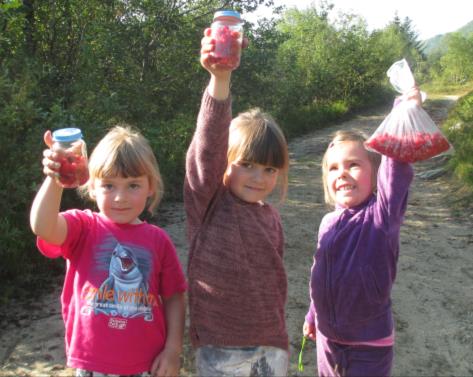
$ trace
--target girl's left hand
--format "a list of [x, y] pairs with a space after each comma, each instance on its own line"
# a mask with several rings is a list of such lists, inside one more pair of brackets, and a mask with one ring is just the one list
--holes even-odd
[[152, 365], [151, 372], [152, 377], [178, 377], [180, 368], [180, 357], [179, 353], [174, 352], [165, 348], [155, 359]]
[[306, 321], [305, 320], [303, 327], [303, 336], [304, 336], [315, 342], [316, 340], [316, 330], [314, 325], [309, 323]]

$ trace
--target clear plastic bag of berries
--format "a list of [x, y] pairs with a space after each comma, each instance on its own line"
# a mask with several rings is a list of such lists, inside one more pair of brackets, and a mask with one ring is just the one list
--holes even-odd
[[[415, 88], [415, 81], [407, 61], [403, 59], [394, 63], [387, 72], [392, 85], [401, 95], [396, 97], [392, 110], [372, 135], [364, 144], [367, 148], [402, 162], [412, 163], [425, 160], [452, 151], [452, 146], [425, 110], [413, 99], [408, 96]], [[421, 92], [423, 102], [425, 99], [425, 94]]]

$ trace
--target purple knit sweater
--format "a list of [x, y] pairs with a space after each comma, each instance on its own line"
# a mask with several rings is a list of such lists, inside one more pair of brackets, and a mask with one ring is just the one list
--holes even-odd
[[278, 212], [268, 204], [247, 203], [234, 196], [222, 182], [227, 163], [228, 136], [231, 119], [231, 98], [221, 102], [214, 99], [206, 91], [203, 97], [196, 130], [187, 154], [184, 190], [185, 207], [187, 216], [187, 234], [190, 245], [188, 267], [190, 322], [190, 337], [194, 347], [206, 345], [239, 347], [264, 345], [288, 349], [288, 337], [285, 324], [285, 306], [287, 294], [287, 280], [283, 262], [283, 232]]

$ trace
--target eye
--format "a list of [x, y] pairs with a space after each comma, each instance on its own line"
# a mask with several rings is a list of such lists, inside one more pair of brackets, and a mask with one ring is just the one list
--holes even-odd
[[349, 167], [350, 165], [350, 168], [356, 167], [359, 167], [359, 163], [355, 162], [351, 162], [353, 163], [350, 163]]
[[239, 161], [238, 160], [237, 165], [242, 167], [245, 168], [250, 169], [254, 166], [253, 165], [251, 162], [245, 161]]
[[102, 183], [101, 187], [106, 191], [109, 191], [113, 189], [113, 185], [110, 183]]
[[278, 169], [273, 167], [267, 167], [265, 168], [265, 172], [266, 172], [270, 174], [274, 174], [278, 172]]
[[330, 165], [328, 170], [331, 171], [336, 171], [338, 169], [336, 165]]
[[133, 190], [135, 190], [140, 188], [140, 185], [137, 183], [132, 183], [128, 186]]

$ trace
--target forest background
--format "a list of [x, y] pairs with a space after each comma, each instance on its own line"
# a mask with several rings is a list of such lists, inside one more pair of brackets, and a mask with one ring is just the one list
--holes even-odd
[[[123, 121], [137, 127], [150, 141], [158, 158], [166, 187], [165, 200], [180, 200], [184, 169], [184, 156], [193, 131], [202, 93], [209, 76], [200, 66], [198, 57], [203, 30], [210, 25], [214, 11], [221, 9], [235, 9], [245, 14], [264, 4], [271, 6], [271, 0], [223, 1], [203, 0], [0, 0], [0, 261], [0, 304], [5, 305], [12, 299], [34, 295], [45, 290], [63, 274], [63, 263], [43, 258], [36, 250], [28, 219], [31, 202], [43, 178], [41, 169], [42, 137], [46, 130], [72, 126], [81, 127], [90, 151], [111, 126]], [[472, 201], [473, 168], [473, 24], [447, 35], [438, 49], [418, 39], [412, 20], [395, 17], [385, 28], [369, 32], [366, 23], [360, 15], [344, 14], [328, 19], [333, 6], [328, 2], [302, 10], [275, 8], [275, 17], [245, 24], [245, 33], [250, 42], [235, 76], [232, 92], [235, 99], [235, 113], [256, 105], [273, 114], [289, 139], [349, 117], [364, 109], [392, 101], [394, 93], [386, 77], [386, 70], [395, 61], [406, 57], [422, 90], [430, 93], [459, 93], [463, 95], [442, 127], [456, 150], [447, 167], [465, 191], [464, 199]], [[72, 190], [66, 190], [62, 208], [93, 206], [85, 202]]]

